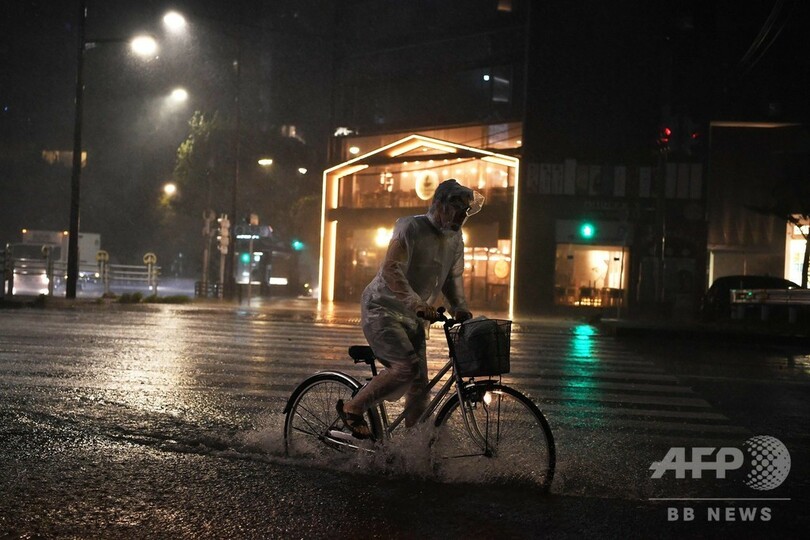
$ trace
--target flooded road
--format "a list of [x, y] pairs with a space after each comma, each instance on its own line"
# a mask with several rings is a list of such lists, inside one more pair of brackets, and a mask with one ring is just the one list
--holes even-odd
[[[645, 341], [619, 342], [596, 327], [568, 320], [516, 325], [512, 345], [512, 372], [503, 380], [532, 398], [546, 414], [556, 438], [559, 468], [549, 495], [525, 485], [487, 485], [471, 469], [456, 483], [433, 478], [424, 436], [418, 432], [391, 441], [382, 459], [349, 458], [313, 463], [284, 458], [281, 410], [296, 384], [318, 369], [340, 369], [362, 380], [367, 374], [348, 359], [346, 349], [364, 341], [356, 321], [285, 315], [259, 310], [186, 306], [87, 306], [80, 309], [0, 310], [0, 537], [201, 537], [222, 538], [421, 537], [524, 538], [593, 535], [612, 537], [691, 534], [768, 534], [797, 531], [806, 525], [809, 451], [807, 426], [810, 376], [807, 357], [785, 357], [772, 350]], [[789, 477], [773, 491], [756, 491], [734, 478], [704, 473], [703, 478], [651, 478], [650, 464], [662, 460], [671, 447], [741, 448], [754, 435], [774, 436], [789, 449], [792, 460]], [[431, 372], [442, 364], [445, 346], [438, 331], [428, 343]], [[708, 520], [710, 505], [732, 508], [735, 519]], [[754, 519], [740, 519], [741, 504], [755, 509]], [[698, 518], [671, 520], [673, 507], [681, 519], [689, 506]]]

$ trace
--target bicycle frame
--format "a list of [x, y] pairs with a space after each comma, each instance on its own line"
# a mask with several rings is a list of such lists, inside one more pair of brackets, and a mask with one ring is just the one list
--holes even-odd
[[[451, 386], [457, 382], [454, 376], [446, 381], [436, 394], [418, 420], [418, 422], [423, 422], [433, 414], [443, 399], [449, 392]], [[404, 420], [408, 411], [407, 406], [389, 425], [388, 417], [384, 402], [378, 405], [381, 412], [381, 418], [386, 435], [389, 437], [400, 423]], [[439, 382], [443, 377], [453, 366], [452, 359], [450, 359], [431, 380], [425, 389], [425, 393], [429, 393]]]
[[[419, 424], [432, 416], [449, 393], [453, 384], [455, 384], [459, 402], [459, 407], [466, 430], [475, 443], [487, 454], [491, 452], [488, 441], [488, 437], [482, 434], [475, 423], [471, 419], [466, 407], [467, 403], [463, 395], [464, 382], [454, 369], [453, 374], [441, 387], [418, 419]], [[443, 329], [448, 348], [449, 359], [430, 381], [423, 392], [429, 393], [455, 364], [455, 349], [449, 330], [457, 322], [453, 319], [445, 317], [442, 310], [439, 320], [443, 322]], [[390, 439], [394, 431], [405, 418], [408, 412], [408, 406], [389, 424], [387, 411], [383, 400], [378, 406], [385, 436]], [[375, 363], [370, 363], [372, 374], [376, 375]]]

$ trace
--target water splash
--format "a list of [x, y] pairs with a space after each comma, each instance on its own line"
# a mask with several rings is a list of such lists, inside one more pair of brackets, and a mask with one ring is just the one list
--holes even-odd
[[459, 484], [532, 484], [533, 480], [525, 471], [532, 469], [526, 464], [522, 464], [522, 456], [518, 454], [510, 455], [508, 459], [489, 460], [485, 458], [464, 458], [448, 461], [437, 456], [435, 447], [436, 427], [426, 423], [410, 428], [399, 428], [391, 439], [378, 442], [364, 441], [358, 443], [361, 449], [328, 452], [315, 457], [299, 458], [285, 457], [284, 416], [280, 414], [269, 414], [256, 420], [256, 429], [241, 435], [241, 443], [245, 452], [260, 454], [273, 461], [280, 460], [304, 466], [354, 473], [435, 481], [443, 483]]
[[268, 413], [259, 417], [255, 422], [256, 428], [252, 431], [241, 434], [240, 441], [246, 451], [268, 454], [272, 456], [283, 457], [285, 453], [284, 428], [285, 415], [278, 413]]

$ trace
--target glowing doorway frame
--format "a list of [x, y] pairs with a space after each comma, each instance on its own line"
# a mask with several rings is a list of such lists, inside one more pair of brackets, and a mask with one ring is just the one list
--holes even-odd
[[497, 153], [452, 142], [414, 134], [325, 170], [323, 176], [321, 225], [321, 245], [319, 263], [319, 287], [318, 302], [322, 303], [334, 301], [337, 220], [327, 221], [327, 211], [338, 208], [338, 195], [339, 179], [367, 168], [371, 157], [377, 157], [373, 165], [379, 165], [379, 156], [385, 156], [392, 158], [422, 148], [434, 150], [449, 154], [461, 151], [472, 154], [482, 160], [514, 168], [514, 187], [512, 205], [512, 216], [509, 300], [509, 315], [511, 319], [514, 308], [514, 294], [516, 278], [518, 206], [520, 160], [516, 157]]

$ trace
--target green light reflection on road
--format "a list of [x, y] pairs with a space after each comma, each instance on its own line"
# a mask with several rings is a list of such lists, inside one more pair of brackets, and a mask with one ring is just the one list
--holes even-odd
[[594, 366], [599, 362], [594, 353], [594, 337], [597, 333], [596, 329], [590, 325], [582, 324], [573, 328], [570, 346], [563, 369], [565, 374], [564, 383], [561, 390], [562, 399], [570, 405], [567, 409], [567, 420], [572, 426], [594, 428], [605, 424], [605, 419], [601, 411], [604, 407], [600, 400], [603, 392], [598, 387], [598, 383], [593, 380], [593, 371], [590, 366]]
[[579, 325], [572, 330], [574, 334], [572, 356], [578, 359], [583, 359], [589, 361], [594, 362], [597, 360], [593, 356], [593, 346], [592, 337], [596, 334], [596, 330], [591, 325]]

